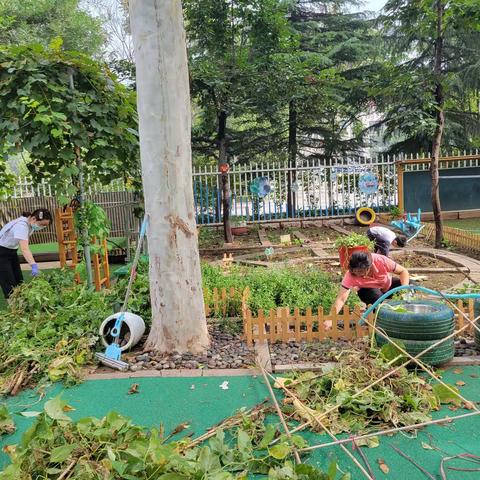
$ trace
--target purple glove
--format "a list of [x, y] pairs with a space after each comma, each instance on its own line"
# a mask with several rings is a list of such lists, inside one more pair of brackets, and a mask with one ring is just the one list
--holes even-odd
[[37, 264], [35, 263], [31, 265], [31, 273], [32, 277], [38, 276], [39, 274], [39, 269]]

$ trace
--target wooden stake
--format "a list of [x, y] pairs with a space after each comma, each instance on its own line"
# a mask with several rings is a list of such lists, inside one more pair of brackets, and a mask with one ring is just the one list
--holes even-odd
[[303, 448], [299, 452], [305, 452], [351, 442], [352, 440], [356, 441], [373, 437], [393, 434], [399, 432], [419, 429], [426, 426], [444, 423], [448, 423], [463, 418], [479, 415], [480, 411], [476, 411], [452, 417], [446, 417], [439, 419], [423, 422], [417, 424], [389, 429], [377, 432], [373, 432], [369, 434], [354, 436], [336, 441], [322, 444], [315, 445]]

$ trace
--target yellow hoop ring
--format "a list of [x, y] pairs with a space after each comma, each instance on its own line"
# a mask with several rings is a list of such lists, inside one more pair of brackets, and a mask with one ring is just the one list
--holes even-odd
[[368, 226], [374, 222], [376, 218], [376, 215], [373, 209], [366, 207], [361, 207], [363, 208], [359, 208], [356, 212], [356, 218], [358, 222], [362, 225]]

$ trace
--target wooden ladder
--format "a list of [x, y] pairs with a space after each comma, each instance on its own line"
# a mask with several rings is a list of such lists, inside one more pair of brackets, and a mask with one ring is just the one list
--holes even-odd
[[[59, 258], [61, 267], [68, 267], [75, 270], [79, 264], [78, 243], [78, 239], [75, 231], [74, 214], [72, 207], [67, 207], [64, 209], [56, 208], [55, 223], [57, 238], [59, 246]], [[109, 268], [107, 240], [105, 238], [100, 244], [94, 236], [90, 244], [96, 249], [91, 255], [93, 278], [96, 291], [100, 291], [103, 286], [110, 289], [110, 272]], [[80, 274], [75, 272], [75, 280], [78, 284], [81, 282]]]
[[[79, 260], [77, 245], [77, 238], [75, 230], [73, 209], [69, 206], [64, 209], [57, 208], [55, 214], [55, 225], [59, 250], [59, 257], [61, 268], [68, 267], [76, 270]], [[75, 279], [77, 283], [80, 283], [80, 277], [79, 273], [75, 273]], [[71, 263], [67, 263], [69, 259]]]
[[100, 253], [92, 253], [91, 257], [92, 259], [93, 270], [93, 274], [95, 286], [96, 291], [100, 291], [103, 286], [110, 289], [110, 274], [108, 258], [108, 253], [107, 240], [104, 238], [102, 242], [98, 243], [96, 237], [93, 237], [92, 245], [102, 252]]

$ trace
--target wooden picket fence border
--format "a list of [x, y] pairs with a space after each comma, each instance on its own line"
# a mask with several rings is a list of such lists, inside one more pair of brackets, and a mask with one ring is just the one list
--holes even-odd
[[[477, 234], [456, 228], [447, 226], [443, 226], [443, 238], [453, 245], [457, 246], [466, 250], [480, 252], [480, 234]], [[424, 228], [423, 232], [425, 235], [428, 242], [435, 236], [435, 225], [431, 223], [427, 223]]]
[[[358, 304], [352, 311], [346, 306], [341, 313], [337, 314], [333, 311], [325, 313], [323, 308], [319, 307], [314, 315], [311, 308], [307, 308], [303, 315], [298, 308], [291, 309], [287, 307], [281, 307], [265, 312], [260, 309], [255, 317], [249, 308], [244, 308], [244, 334], [247, 345], [252, 346], [254, 342], [285, 343], [297, 341], [315, 342], [330, 339], [343, 339], [347, 340], [362, 337], [371, 333], [371, 328], [359, 325], [359, 319], [363, 312]], [[474, 310], [474, 302], [471, 298], [466, 304], [460, 300], [456, 303], [459, 309], [471, 319], [475, 319]], [[467, 323], [463, 316], [455, 311], [457, 329], [462, 327]], [[324, 322], [329, 320], [332, 322], [332, 328], [327, 331], [324, 326]], [[473, 333], [474, 327], [470, 325], [462, 334]], [[375, 314], [371, 313], [368, 317], [369, 324], [374, 322]]]
[[244, 312], [248, 307], [247, 303], [250, 295], [250, 290], [248, 286], [242, 291], [232, 287], [228, 289], [224, 288], [219, 289], [216, 287], [211, 290], [205, 288], [203, 291], [204, 295], [204, 303], [205, 313], [207, 317], [221, 316], [224, 317], [230, 317], [239, 316], [234, 314], [240, 306], [243, 318], [245, 316]]
[[[359, 325], [359, 321], [362, 311], [358, 304], [352, 311], [346, 306], [342, 313], [337, 314], [333, 311], [326, 314], [321, 306], [314, 314], [311, 308], [307, 308], [303, 315], [298, 308], [291, 309], [287, 307], [280, 307], [276, 309], [272, 309], [267, 313], [260, 309], [257, 316], [253, 316], [250, 310], [246, 308], [244, 320], [246, 345], [250, 346], [255, 342], [262, 342], [267, 341], [271, 343], [279, 342], [286, 343], [290, 341], [299, 341], [314, 342], [329, 339], [349, 339], [361, 337], [368, 334], [368, 327]], [[323, 324], [328, 320], [332, 321], [332, 328], [327, 331]], [[374, 314], [370, 314], [368, 318], [373, 322]]]
[[[268, 341], [269, 343], [297, 341], [315, 342], [330, 339], [334, 340], [343, 339], [347, 340], [362, 337], [371, 333], [371, 329], [367, 326], [360, 326], [359, 321], [363, 311], [357, 304], [352, 311], [346, 305], [341, 313], [337, 314], [333, 311], [327, 312], [320, 306], [314, 314], [312, 308], [306, 308], [305, 313], [301, 313], [299, 308], [279, 307], [266, 312], [260, 308], [257, 315], [253, 315], [248, 305], [251, 290], [247, 287], [241, 291], [232, 287], [209, 290], [204, 288], [204, 302], [206, 317], [220, 316], [224, 318], [238, 316], [237, 312], [240, 308], [243, 321], [244, 339], [249, 347], [256, 342]], [[456, 303], [457, 307], [471, 319], [475, 319], [474, 308], [474, 299], [469, 299], [466, 303], [459, 299]], [[456, 329], [462, 328], [468, 322], [455, 310]], [[332, 328], [327, 331], [324, 327], [324, 321], [332, 321]], [[462, 334], [469, 333], [474, 333], [474, 328], [470, 325]], [[369, 323], [373, 323], [376, 314], [372, 313], [368, 316]]]

